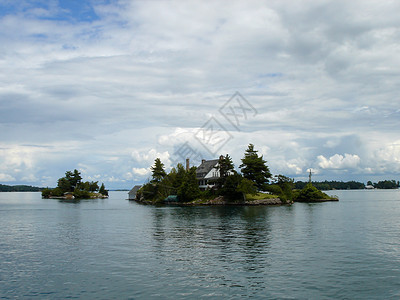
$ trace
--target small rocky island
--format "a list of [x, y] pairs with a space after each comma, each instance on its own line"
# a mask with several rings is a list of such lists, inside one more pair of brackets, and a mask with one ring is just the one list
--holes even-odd
[[108, 192], [105, 188], [103, 182], [99, 188], [98, 182], [88, 182], [90, 181], [83, 182], [80, 172], [76, 169], [73, 171], [67, 171], [64, 177], [58, 179], [57, 187], [53, 189], [47, 188], [42, 191], [42, 198], [62, 199], [66, 200], [81, 199], [89, 199], [104, 198], [108, 198]]
[[219, 159], [205, 160], [197, 167], [191, 166], [188, 158], [185, 167], [180, 163], [167, 174], [164, 168], [164, 165], [158, 157], [151, 168], [152, 172], [152, 179], [141, 187], [137, 186], [130, 191], [129, 198], [143, 204], [170, 204], [187, 206], [192, 205], [289, 205], [295, 202], [314, 202], [339, 201], [336, 197], [331, 197], [317, 189], [310, 183], [301, 190], [294, 190], [294, 180], [282, 175], [272, 176], [263, 156], [259, 156], [253, 145], [249, 144], [248, 148], [245, 152], [240, 166], [241, 174], [234, 170], [234, 165], [229, 155], [221, 155]]

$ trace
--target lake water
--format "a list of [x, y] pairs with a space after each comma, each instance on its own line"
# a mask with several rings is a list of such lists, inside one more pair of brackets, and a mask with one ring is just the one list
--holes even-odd
[[85, 200], [75, 203], [40, 198], [40, 193], [0, 193], [0, 299], [63, 299], [67, 298], [90, 299], [228, 299], [255, 298], [280, 299], [400, 299], [400, 191], [334, 191], [341, 201], [315, 204], [297, 203], [291, 206], [259, 207], [157, 207], [140, 205], [125, 200], [127, 192], [111, 192], [108, 200]]

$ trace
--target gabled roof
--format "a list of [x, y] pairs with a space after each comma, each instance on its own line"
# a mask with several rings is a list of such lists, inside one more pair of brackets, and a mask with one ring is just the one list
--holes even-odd
[[201, 165], [196, 169], [196, 177], [199, 178], [203, 178], [215, 167], [219, 160], [217, 159], [213, 159], [215, 160], [209, 160], [203, 161]]
[[137, 185], [135, 186], [130, 190], [128, 194], [131, 196], [131, 195], [135, 197], [136, 197], [137, 190], [138, 191], [141, 187], [141, 185]]

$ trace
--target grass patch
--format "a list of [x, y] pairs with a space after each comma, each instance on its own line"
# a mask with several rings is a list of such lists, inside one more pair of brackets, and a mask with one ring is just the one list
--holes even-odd
[[279, 198], [279, 196], [272, 194], [259, 193], [261, 192], [258, 193], [254, 195], [252, 194], [246, 194], [246, 200], [249, 201], [259, 200], [266, 199], [272, 199]]

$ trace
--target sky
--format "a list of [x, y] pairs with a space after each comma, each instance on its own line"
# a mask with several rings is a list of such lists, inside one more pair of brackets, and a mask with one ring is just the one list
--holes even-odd
[[159, 156], [167, 170], [189, 157], [191, 165], [198, 165], [201, 159], [213, 159], [229, 153], [238, 171], [245, 151], [251, 142], [266, 161], [273, 174], [282, 174], [297, 180], [307, 180], [310, 167], [315, 180], [355, 180], [363, 182], [391, 179], [400, 180], [400, 103], [399, 99], [400, 61], [400, 1], [274, 1], [216, 1], [36, 0], [0, 0], [0, 183], [12, 185], [23, 184], [54, 187], [67, 170], [79, 169], [84, 180], [104, 182], [108, 189], [128, 188], [146, 181], [152, 175], [149, 168]]

